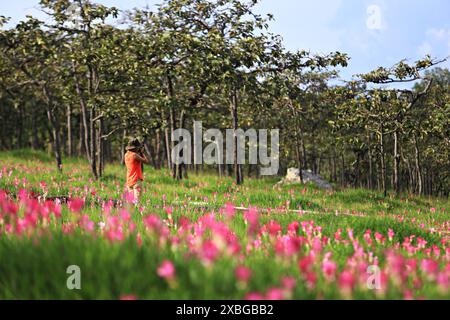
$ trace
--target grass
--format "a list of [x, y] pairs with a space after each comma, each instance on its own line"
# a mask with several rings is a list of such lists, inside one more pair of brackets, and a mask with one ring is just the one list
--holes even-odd
[[[63, 234], [59, 222], [44, 230], [44, 235], [22, 237], [0, 233], [0, 299], [114, 299], [131, 294], [141, 299], [240, 299], [250, 292], [265, 292], [280, 285], [280, 278], [290, 275], [299, 281], [288, 297], [299, 299], [326, 298], [333, 299], [343, 297], [335, 280], [332, 286], [320, 277], [313, 291], [308, 286], [297, 266], [297, 257], [280, 258], [273, 252], [274, 238], [263, 238], [269, 251], [245, 253], [245, 246], [249, 244], [248, 228], [241, 211], [228, 225], [238, 238], [244, 252], [242, 257], [222, 255], [210, 266], [199, 259], [189, 257], [190, 250], [184, 242], [178, 248], [169, 242], [162, 245], [153, 237], [147, 235], [141, 214], [137, 207], [128, 207], [137, 231], [143, 234], [143, 246], [137, 246], [135, 236], [126, 237], [122, 242], [112, 243], [97, 233], [91, 234], [78, 230], [69, 235]], [[167, 170], [157, 170], [145, 167], [145, 184], [141, 201], [144, 205], [143, 214], [155, 214], [163, 218], [168, 217], [164, 205], [173, 207], [173, 219], [178, 226], [183, 216], [195, 222], [207, 212], [216, 212], [227, 203], [248, 207], [271, 208], [271, 214], [261, 214], [260, 225], [277, 220], [284, 232], [292, 221], [312, 221], [323, 228], [320, 234], [332, 238], [337, 230], [353, 229], [356, 238], [362, 241], [364, 233], [369, 230], [387, 234], [389, 229], [395, 230], [393, 243], [400, 242], [411, 235], [425, 239], [428, 247], [437, 246], [445, 250], [442, 233], [428, 231], [432, 227], [439, 228], [448, 223], [450, 200], [406, 195], [383, 197], [380, 192], [360, 189], [347, 189], [330, 192], [299, 184], [272, 189], [278, 178], [248, 179], [239, 187], [228, 177], [219, 178], [213, 174], [190, 174], [188, 179], [180, 182], [173, 180]], [[38, 193], [43, 193], [43, 181], [50, 196], [67, 195], [86, 197], [85, 213], [95, 224], [104, 220], [100, 200], [120, 199], [125, 181], [125, 169], [117, 164], [107, 164], [104, 177], [95, 182], [91, 177], [88, 165], [83, 159], [64, 159], [63, 173], [56, 172], [51, 155], [27, 149], [0, 153], [0, 169], [3, 173], [0, 179], [0, 189], [15, 195], [23, 188]], [[348, 259], [354, 252], [352, 246], [330, 243], [324, 247], [331, 252], [340, 269], [345, 268]], [[82, 273], [82, 290], [68, 290], [65, 285], [68, 275], [65, 269], [72, 264], [80, 266]], [[169, 282], [157, 275], [156, 270], [163, 260], [173, 261], [176, 271], [176, 282]], [[439, 298], [443, 296], [435, 284], [425, 284], [414, 292], [414, 297]], [[236, 283], [234, 268], [242, 263], [252, 269], [252, 277], [246, 285]], [[356, 288], [351, 297], [361, 299], [379, 298], [374, 292]], [[387, 246], [365, 248], [379, 257], [381, 264], [385, 262]], [[405, 288], [392, 287], [382, 298], [402, 298]], [[64, 206], [62, 213], [62, 223], [76, 222], [77, 217]], [[275, 212], [275, 207], [308, 211], [303, 215], [287, 212]], [[421, 260], [425, 255], [419, 251], [414, 257]], [[429, 208], [436, 208], [436, 212], [431, 212]], [[191, 205], [196, 202], [208, 204]], [[354, 216], [358, 212], [365, 216]], [[0, 214], [0, 231], [2, 227]]]

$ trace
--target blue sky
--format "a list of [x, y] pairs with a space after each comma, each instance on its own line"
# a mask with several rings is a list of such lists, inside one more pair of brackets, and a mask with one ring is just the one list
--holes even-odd
[[[402, 59], [407, 59], [412, 62], [428, 53], [437, 58], [450, 57], [450, 1], [446, 0], [314, 0], [310, 1], [300, 0], [261, 0], [257, 7], [259, 13], [273, 13], [276, 19], [270, 23], [270, 31], [282, 35], [287, 49], [307, 49], [313, 52], [325, 53], [336, 50], [348, 53], [351, 57], [350, 66], [341, 72], [343, 79], [350, 79], [352, 75], [367, 72], [379, 66], [390, 66]], [[38, 11], [38, 0], [0, 1], [0, 15], [11, 16], [13, 24], [29, 14], [44, 18], [43, 14]], [[95, 2], [116, 6], [122, 9], [129, 9], [134, 7], [153, 6], [161, 0], [96, 0]], [[450, 67], [450, 62], [446, 62], [443, 66]]]

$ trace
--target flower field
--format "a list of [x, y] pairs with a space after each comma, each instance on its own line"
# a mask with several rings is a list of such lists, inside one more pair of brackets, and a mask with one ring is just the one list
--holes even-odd
[[[156, 171], [146, 167], [142, 201], [137, 205], [132, 196], [124, 191], [124, 169], [118, 165], [108, 165], [103, 180], [95, 181], [89, 178], [87, 162], [75, 159], [66, 160], [62, 175], [57, 172], [47, 154], [27, 152], [0, 152], [0, 299], [334, 299], [450, 299], [450, 204], [449, 200], [410, 196], [384, 198], [377, 192], [358, 189], [325, 192], [308, 185], [293, 185], [273, 190], [276, 179], [248, 179], [243, 186], [236, 186], [230, 178], [219, 178], [207, 173], [196, 175], [191, 173], [188, 180], [180, 182], [172, 180], [168, 171]], [[66, 285], [67, 266], [78, 265], [81, 271], [81, 289], [69, 290]]]

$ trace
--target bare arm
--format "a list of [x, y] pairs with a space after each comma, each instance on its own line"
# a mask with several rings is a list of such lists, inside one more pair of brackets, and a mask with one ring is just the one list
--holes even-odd
[[142, 156], [136, 153], [135, 155], [135, 159], [141, 162], [146, 164], [150, 164], [150, 162], [147, 157], [143, 154], [142, 155]]

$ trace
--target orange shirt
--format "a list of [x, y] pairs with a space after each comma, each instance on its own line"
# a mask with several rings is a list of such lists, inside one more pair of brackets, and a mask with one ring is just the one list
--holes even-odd
[[125, 163], [127, 170], [127, 181], [126, 183], [128, 187], [132, 187], [139, 180], [143, 180], [143, 176], [141, 162], [135, 158], [136, 154], [136, 153], [129, 151], [127, 151], [125, 155]]

